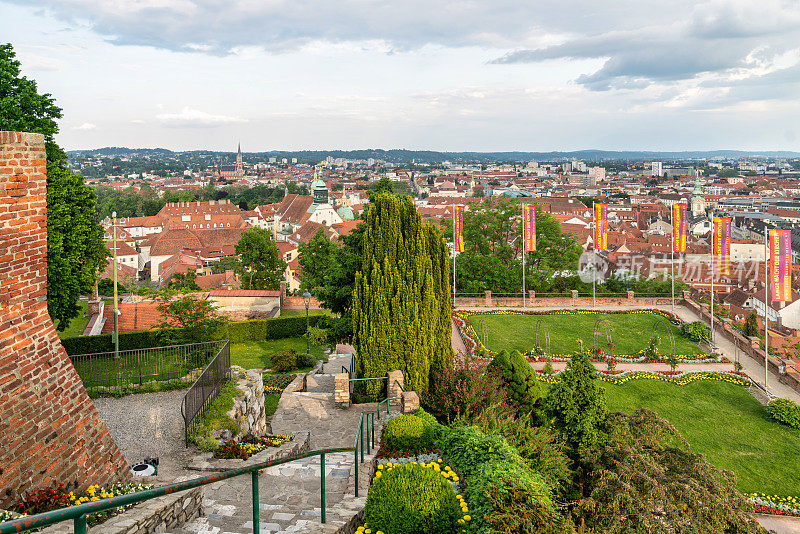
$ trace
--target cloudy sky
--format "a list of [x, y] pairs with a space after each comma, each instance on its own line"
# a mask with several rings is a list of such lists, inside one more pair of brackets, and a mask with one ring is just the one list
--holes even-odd
[[68, 149], [115, 146], [232, 150], [240, 140], [245, 151], [276, 149], [393, 148], [446, 150], [707, 149], [800, 150], [800, 0], [655, 1], [647, 0], [37, 0], [0, 0], [0, 41], [12, 42], [27, 76], [37, 79], [42, 89], [53, 94], [64, 111], [59, 142]]

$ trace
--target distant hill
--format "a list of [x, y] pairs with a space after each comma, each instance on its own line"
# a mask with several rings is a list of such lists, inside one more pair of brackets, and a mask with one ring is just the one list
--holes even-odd
[[[245, 156], [256, 157], [298, 158], [301, 162], [319, 161], [328, 157], [351, 159], [375, 159], [395, 163], [407, 163], [414, 162], [424, 164], [440, 163], [446, 161], [457, 163], [488, 163], [534, 161], [554, 161], [575, 159], [586, 161], [647, 161], [658, 159], [669, 161], [714, 159], [723, 158], [800, 158], [800, 152], [788, 151], [756, 151], [734, 150], [692, 151], [619, 151], [593, 150], [530, 152], [513, 151], [509, 152], [447, 152], [394, 149], [389, 150], [377, 149], [357, 150], [278, 151], [254, 152], [245, 152]], [[68, 151], [68, 155], [81, 156], [107, 156], [152, 158], [190, 156], [229, 156], [235, 152], [200, 150], [178, 152], [160, 148], [146, 149], [134, 149], [122, 147], [107, 147], [97, 149]]]

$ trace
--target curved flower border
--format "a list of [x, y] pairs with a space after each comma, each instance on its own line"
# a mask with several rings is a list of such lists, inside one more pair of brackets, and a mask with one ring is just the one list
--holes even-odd
[[[675, 372], [634, 371], [610, 374], [598, 370], [596, 375], [598, 380], [617, 385], [621, 385], [632, 380], [641, 379], [650, 379], [670, 382], [682, 386], [701, 380], [722, 381], [746, 387], [752, 384], [750, 378], [743, 374], [736, 373], [703, 371], [703, 372]], [[537, 377], [540, 381], [550, 384], [558, 383], [561, 379], [561, 373], [550, 375], [537, 371]]]

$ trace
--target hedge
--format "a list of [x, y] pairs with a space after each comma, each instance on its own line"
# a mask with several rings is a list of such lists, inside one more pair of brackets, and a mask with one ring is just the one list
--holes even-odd
[[[232, 342], [259, 341], [300, 336], [304, 334], [306, 329], [306, 318], [301, 316], [234, 322], [228, 323], [215, 338], [206, 341], [212, 341], [222, 339], [228, 339]], [[92, 336], [84, 336], [66, 339], [60, 341], [69, 355], [111, 352], [115, 349], [111, 334]], [[164, 330], [153, 329], [135, 332], [120, 332], [119, 337], [119, 350], [129, 350], [163, 346], [163, 334], [170, 330], [177, 335], [180, 330], [174, 329]], [[316, 326], [317, 322], [324, 316], [309, 316], [309, 326]]]

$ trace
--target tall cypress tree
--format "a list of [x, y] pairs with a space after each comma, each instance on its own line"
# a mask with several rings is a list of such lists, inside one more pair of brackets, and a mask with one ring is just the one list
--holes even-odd
[[[406, 389], [422, 392], [427, 390], [431, 374], [453, 364], [450, 318], [451, 302], [448, 252], [439, 231], [430, 224], [423, 224], [410, 197], [399, 197], [386, 192], [374, 196], [365, 213], [366, 230], [364, 234], [361, 271], [356, 274], [353, 298], [353, 323], [359, 373], [365, 377], [384, 376], [389, 370], [403, 370]], [[368, 381], [368, 393], [375, 396], [382, 387], [378, 383]]]

